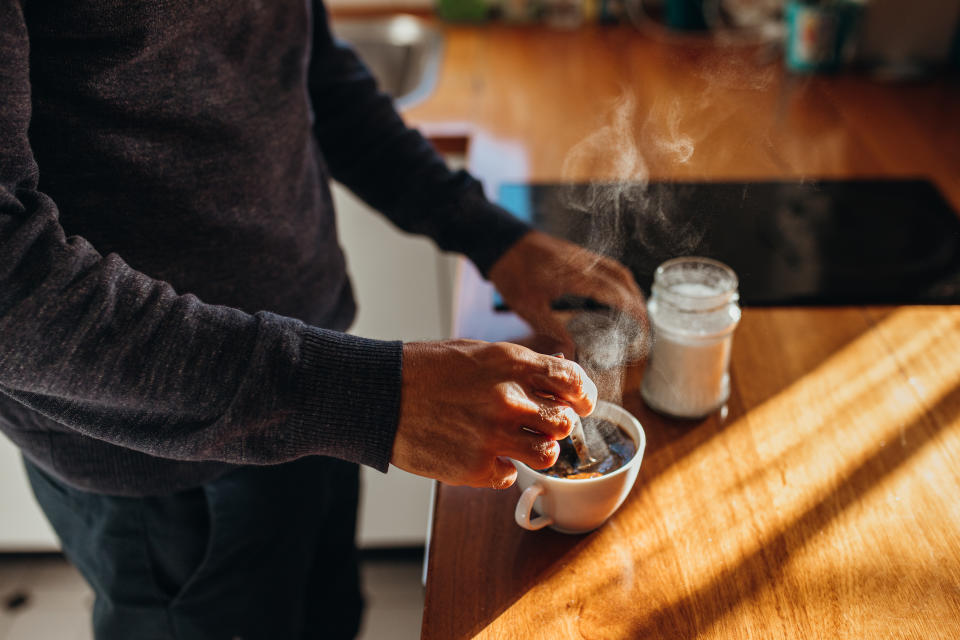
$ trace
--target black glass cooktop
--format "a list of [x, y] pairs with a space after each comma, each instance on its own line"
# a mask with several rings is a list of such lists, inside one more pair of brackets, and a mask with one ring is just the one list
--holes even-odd
[[733, 267], [740, 279], [741, 303], [747, 305], [960, 304], [960, 218], [931, 183], [921, 180], [881, 180], [786, 182], [666, 182], [647, 185], [581, 184], [506, 184], [500, 188], [499, 203], [537, 227], [616, 258], [627, 264], [648, 294], [655, 268], [667, 259], [687, 254], [713, 257]]

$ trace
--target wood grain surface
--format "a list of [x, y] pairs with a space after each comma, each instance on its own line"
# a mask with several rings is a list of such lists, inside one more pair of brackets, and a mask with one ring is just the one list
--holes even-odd
[[[960, 307], [746, 308], [732, 348], [732, 395], [725, 411], [700, 422], [673, 422], [646, 410], [638, 394], [640, 368], [626, 370], [623, 404], [642, 421], [649, 442], [636, 486], [622, 508], [598, 531], [580, 536], [520, 530], [511, 516], [519, 492], [439, 486], [434, 515], [422, 636], [430, 639], [505, 638], [958, 638], [960, 625]], [[947, 80], [892, 87], [854, 76], [790, 78], [758, 48], [716, 48], [698, 43], [658, 41], [626, 29], [559, 32], [542, 29], [449, 28], [443, 75], [435, 95], [407, 116], [426, 130], [457, 127], [471, 131], [470, 158], [474, 170], [487, 179], [713, 178], [923, 176], [933, 181], [960, 211], [960, 91]]]

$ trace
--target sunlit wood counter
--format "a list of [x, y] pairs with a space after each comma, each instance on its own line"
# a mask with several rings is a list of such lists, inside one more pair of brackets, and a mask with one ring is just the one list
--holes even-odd
[[[637, 392], [640, 370], [629, 370], [624, 404], [643, 424], [649, 441], [637, 483], [624, 505], [602, 528], [583, 537], [521, 530], [512, 520], [519, 490], [496, 491], [439, 486], [432, 528], [422, 637], [446, 640], [466, 638], [960, 638], [960, 307], [746, 308], [732, 348], [732, 393], [726, 412], [695, 423], [672, 422], [646, 410]], [[946, 81], [888, 87], [857, 77], [791, 78], [751, 49], [719, 50], [694, 44], [658, 42], [625, 29], [562, 33], [545, 30], [452, 28], [438, 92], [407, 116], [428, 131], [467, 129], [471, 135], [470, 165], [489, 182], [512, 180], [902, 176], [923, 176], [933, 181], [956, 209], [960, 209], [960, 90]], [[488, 292], [467, 265], [460, 273], [456, 330], [460, 336], [491, 337]]]

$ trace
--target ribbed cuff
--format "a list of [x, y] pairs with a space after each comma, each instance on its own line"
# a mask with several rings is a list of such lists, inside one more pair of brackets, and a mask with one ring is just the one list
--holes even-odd
[[297, 374], [292, 437], [302, 438], [314, 452], [355, 462], [386, 472], [391, 457], [400, 409], [402, 358], [402, 343], [367, 339], [308, 326], [302, 335], [301, 356]]

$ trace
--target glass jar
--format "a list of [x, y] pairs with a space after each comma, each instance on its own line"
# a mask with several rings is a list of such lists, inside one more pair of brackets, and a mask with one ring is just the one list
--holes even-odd
[[682, 257], [666, 261], [656, 269], [648, 306], [648, 312], [653, 332], [653, 344], [641, 386], [642, 397], [651, 409], [670, 416], [688, 419], [701, 418], [722, 407], [729, 397], [729, 362], [733, 333], [741, 317], [737, 276], [728, 266], [715, 260], [699, 257]]

